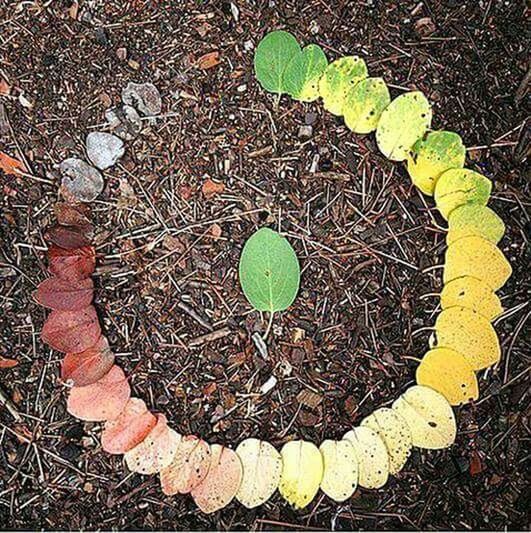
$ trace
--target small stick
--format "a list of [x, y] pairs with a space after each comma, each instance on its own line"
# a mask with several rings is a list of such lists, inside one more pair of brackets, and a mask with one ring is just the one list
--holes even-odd
[[231, 331], [229, 327], [225, 327], [218, 330], [213, 331], [209, 333], [202, 335], [190, 340], [188, 343], [188, 347], [195, 347], [205, 343], [220, 339], [230, 334]]
[[6, 396], [5, 395], [1, 389], [0, 390], [0, 404], [4, 406], [17, 422], [22, 422], [22, 418], [13, 404], [10, 399]]
[[211, 324], [193, 309], [182, 301], [177, 302], [177, 307], [186, 313], [208, 331], [213, 331], [213, 328]]

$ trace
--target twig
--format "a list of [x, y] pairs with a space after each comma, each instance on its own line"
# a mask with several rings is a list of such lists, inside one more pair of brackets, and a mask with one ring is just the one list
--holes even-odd
[[2, 389], [0, 389], [0, 404], [4, 406], [17, 422], [22, 422], [22, 418], [21, 416], [9, 398], [3, 393]]
[[218, 330], [213, 331], [209, 333], [202, 335], [190, 340], [188, 343], [188, 347], [195, 347], [224, 337], [230, 334], [231, 331], [229, 327], [225, 327]]

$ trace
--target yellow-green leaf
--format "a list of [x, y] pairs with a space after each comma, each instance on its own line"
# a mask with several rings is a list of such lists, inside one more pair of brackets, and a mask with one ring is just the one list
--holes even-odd
[[455, 279], [465, 276], [469, 276], [474, 277], [483, 281], [494, 291], [498, 290], [506, 283], [512, 272], [511, 266], [501, 251], [492, 243], [480, 237], [471, 236], [473, 237], [465, 237], [454, 242], [448, 247], [445, 257], [445, 264], [443, 276], [443, 283], [446, 284]]
[[472, 400], [477, 399], [479, 394], [477, 378], [472, 367], [463, 355], [449, 348], [435, 348], [426, 353], [416, 371], [416, 377], [417, 383], [431, 388], [442, 394], [448, 401], [452, 405], [456, 405], [465, 404]]
[[301, 509], [307, 506], [313, 499], [317, 493], [323, 477], [323, 460], [318, 448], [313, 444], [306, 441], [299, 440], [286, 443], [281, 450], [282, 461], [283, 465], [279, 488], [280, 493], [286, 501], [296, 508]]
[[335, 115], [341, 115], [343, 111], [343, 107], [346, 96], [350, 88], [360, 81], [368, 76], [368, 72], [365, 62], [359, 56], [347, 56], [338, 59], [329, 64], [325, 70], [319, 82], [319, 93], [323, 100], [323, 104], [325, 109]]
[[382, 113], [390, 102], [390, 96], [388, 88], [382, 78], [367, 78], [360, 81], [348, 90], [343, 106], [343, 114], [345, 123], [350, 130], [358, 134], [364, 134], [369, 133], [375, 130], [377, 126]]
[[464, 307], [452, 307], [442, 311], [437, 318], [435, 325], [435, 329], [437, 341], [435, 346], [449, 348], [461, 353], [474, 370], [480, 370], [496, 363], [500, 360], [501, 352], [498, 337], [490, 322], [478, 313]]
[[496, 245], [501, 239], [505, 231], [505, 226], [503, 221], [493, 210], [486, 206], [475, 204], [466, 204], [453, 210], [448, 217], [448, 222], [449, 228], [447, 236], [447, 244], [449, 245], [461, 238], [471, 236], [475, 236], [482, 237]]
[[389, 474], [396, 475], [403, 468], [411, 452], [412, 444], [410, 431], [406, 422], [397, 412], [387, 408], [379, 408], [361, 422], [362, 427], [368, 427], [377, 433], [381, 438], [386, 446], [389, 457]]
[[238, 492], [235, 497], [247, 508], [254, 508], [266, 502], [272, 495], [278, 487], [282, 470], [282, 459], [280, 453], [268, 442], [253, 438], [249, 438], [241, 442], [236, 449], [236, 453], [240, 458], [243, 468], [243, 478]]
[[302, 49], [302, 51], [294, 55], [287, 68], [284, 77], [284, 82], [286, 90], [291, 97], [297, 100], [305, 102], [310, 102], [316, 100], [319, 96], [319, 81], [329, 63], [324, 52], [318, 45], [310, 44]]
[[408, 154], [407, 161], [407, 165], [408, 171], [413, 183], [426, 195], [433, 195], [436, 182], [443, 172], [453, 168], [461, 168], [464, 166], [466, 150], [460, 136], [454, 132], [444, 131], [432, 131], [415, 143]]
[[489, 321], [491, 321], [502, 313], [503, 309], [500, 300], [487, 283], [479, 279], [469, 276], [462, 277], [453, 279], [444, 286], [440, 296], [442, 310], [457, 306], [467, 308], [477, 312]]
[[389, 457], [386, 446], [380, 436], [374, 431], [368, 427], [362, 427], [357, 427], [349, 431], [344, 435], [343, 439], [348, 440], [352, 445], [358, 458], [359, 472], [358, 484], [362, 487], [370, 489], [381, 488], [387, 481], [389, 473]]
[[449, 403], [444, 396], [431, 388], [419, 385], [415, 385], [406, 390], [393, 404], [392, 408], [406, 420], [410, 430], [413, 446], [428, 449], [442, 449], [450, 446], [456, 439], [456, 423], [453, 411]]
[[453, 210], [465, 204], [486, 205], [490, 195], [492, 184], [490, 180], [481, 174], [468, 169], [450, 169], [443, 173], [437, 181], [435, 188], [434, 196], [436, 205], [444, 218], [447, 219]]
[[431, 124], [432, 112], [431, 106], [425, 96], [419, 90], [402, 94], [391, 102], [381, 115], [376, 132], [376, 138], [379, 149], [389, 160], [400, 161], [405, 160], [411, 147], [426, 133]]
[[346, 440], [337, 441], [331, 440], [325, 440], [319, 448], [323, 458], [324, 472], [320, 487], [325, 494], [335, 501], [342, 502], [349, 498], [355, 492], [358, 481], [358, 459], [351, 443]]

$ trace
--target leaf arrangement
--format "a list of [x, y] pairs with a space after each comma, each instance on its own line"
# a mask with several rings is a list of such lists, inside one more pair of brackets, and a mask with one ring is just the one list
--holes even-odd
[[[343, 117], [348, 128], [357, 133], [376, 132], [377, 147], [391, 160], [405, 161], [413, 183], [425, 194], [434, 195], [437, 208], [448, 222], [447, 245], [440, 313], [434, 327], [436, 340], [417, 368], [416, 382], [388, 407], [380, 407], [337, 440], [325, 440], [319, 448], [310, 442], [299, 440], [285, 443], [279, 453], [270, 443], [252, 438], [242, 441], [234, 451], [222, 445], [208, 443], [195, 435], [181, 435], [170, 427], [164, 414], [153, 414], [142, 400], [133, 396], [125, 373], [114, 363], [114, 356], [101, 330], [93, 300], [95, 259], [89, 208], [81, 203], [61, 203], [56, 206], [57, 225], [47, 232], [50, 277], [39, 285], [34, 299], [51, 310], [42, 330], [42, 340], [65, 355], [61, 367], [61, 378], [70, 386], [66, 409], [81, 420], [103, 422], [102, 448], [110, 454], [123, 454], [129, 470], [145, 475], [158, 473], [165, 495], [189, 494], [204, 513], [215, 512], [236, 499], [249, 509], [265, 503], [277, 490], [295, 508], [305, 508], [320, 490], [338, 503], [349, 499], [358, 487], [377, 489], [386, 484], [390, 475], [398, 475], [414, 448], [439, 449], [449, 447], [456, 438], [456, 423], [452, 407], [478, 398], [478, 385], [475, 372], [497, 363], [500, 358], [499, 340], [490, 322], [503, 311], [495, 292], [507, 281], [512, 269], [497, 246], [504, 232], [504, 223], [487, 205], [491, 189], [491, 181], [473, 170], [465, 169], [465, 148], [458, 134], [446, 131], [429, 131], [432, 113], [428, 100], [418, 91], [406, 93], [392, 100], [383, 79], [370, 77], [363, 59], [352, 55], [328, 63], [323, 50], [314, 44], [301, 48], [293, 36], [281, 30], [268, 34], [257, 46], [254, 63], [256, 75], [263, 88], [278, 95], [285, 93], [305, 103], [321, 97], [326, 110]], [[238, 270], [244, 295], [255, 309], [272, 314], [289, 308], [299, 290], [300, 268], [295, 252], [284, 236], [264, 227], [252, 235], [243, 248]]]

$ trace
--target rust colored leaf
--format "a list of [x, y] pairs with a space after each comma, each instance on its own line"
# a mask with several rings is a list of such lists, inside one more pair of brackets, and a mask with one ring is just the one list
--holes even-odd
[[48, 240], [57, 246], [67, 249], [72, 249], [84, 247], [90, 245], [90, 241], [93, 231], [93, 226], [90, 224], [80, 226], [65, 226], [57, 225], [48, 229], [45, 236]]
[[168, 427], [166, 417], [158, 413], [156, 425], [142, 442], [126, 453], [124, 457], [127, 465], [131, 471], [143, 474], [153, 474], [159, 472], [168, 466], [172, 461], [181, 440], [181, 436], [172, 429]]
[[123, 371], [120, 367], [113, 365], [109, 372], [99, 380], [92, 384], [81, 387], [73, 387], [70, 391], [67, 402], [67, 411], [72, 415], [82, 420], [89, 421], [104, 421], [114, 419], [118, 417], [126, 405], [130, 397], [130, 387], [126, 377]]
[[223, 508], [230, 503], [240, 488], [243, 472], [241, 461], [234, 451], [228, 448], [215, 444], [211, 446], [211, 461], [210, 468], [206, 477], [191, 493], [195, 502], [204, 513], [211, 513]]
[[153, 429], [157, 423], [157, 418], [148, 410], [144, 401], [135, 397], [129, 399], [123, 410], [116, 419], [107, 421], [101, 436], [101, 441], [103, 450], [112, 454], [124, 454], [141, 443]]
[[66, 311], [72, 311], [84, 309], [92, 302], [94, 290], [94, 285], [91, 278], [86, 278], [74, 281], [65, 280], [58, 277], [51, 277], [40, 283], [34, 295], [35, 301], [41, 305], [53, 310]]
[[203, 55], [199, 58], [197, 62], [200, 69], [204, 70], [212, 68], [216, 66], [220, 63], [220, 56], [219, 51], [212, 51], [214, 52], [207, 53]]
[[0, 368], [11, 368], [16, 366], [19, 364], [17, 360], [0, 356]]
[[95, 307], [91, 305], [82, 310], [74, 311], [52, 311], [46, 320], [41, 333], [41, 340], [56, 350], [65, 353], [79, 353], [85, 351], [95, 344], [101, 334], [101, 329], [99, 323]]
[[11, 91], [11, 87], [4, 79], [0, 79], [0, 96], [5, 96], [9, 95]]
[[17, 176], [27, 171], [25, 166], [23, 162], [17, 159], [11, 157], [4, 153], [0, 151], [0, 168], [5, 174], [9, 175], [13, 175]]
[[60, 225], [71, 226], [85, 226], [90, 225], [91, 219], [90, 217], [91, 213], [90, 207], [86, 204], [72, 204], [64, 202], [58, 202], [54, 204], [54, 211], [57, 221]]
[[95, 266], [95, 247], [89, 246], [73, 249], [65, 249], [52, 244], [48, 252], [49, 260], [49, 269], [50, 273], [63, 279], [71, 281], [79, 280], [88, 277], [94, 272]]
[[115, 357], [109, 346], [106, 337], [100, 336], [96, 343], [85, 351], [78, 353], [67, 353], [61, 364], [61, 379], [66, 382], [70, 381], [75, 386], [81, 387], [89, 385], [97, 381], [107, 374], [113, 366]]
[[208, 199], [212, 198], [217, 195], [222, 193], [225, 188], [224, 184], [216, 182], [209, 178], [203, 183], [202, 187], [202, 191], [205, 197]]
[[176, 452], [172, 462], [169, 466], [160, 472], [160, 479], [163, 492], [167, 495], [184, 494], [190, 492], [203, 481], [207, 474], [210, 466], [211, 458], [210, 446], [204, 441], [193, 435], [183, 437]]

